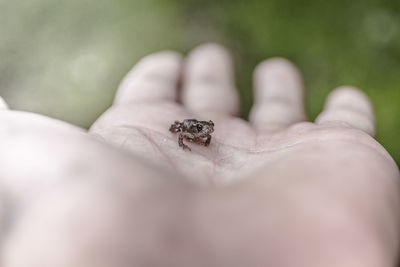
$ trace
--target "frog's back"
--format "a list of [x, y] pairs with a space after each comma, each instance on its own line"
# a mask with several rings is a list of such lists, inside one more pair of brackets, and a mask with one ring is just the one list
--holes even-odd
[[198, 122], [196, 119], [185, 119], [183, 122], [183, 127], [187, 129], [191, 128], [190, 127]]

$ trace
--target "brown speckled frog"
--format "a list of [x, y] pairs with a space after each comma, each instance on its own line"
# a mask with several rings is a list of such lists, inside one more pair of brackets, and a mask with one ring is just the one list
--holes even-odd
[[188, 146], [183, 143], [184, 138], [190, 141], [195, 142], [202, 145], [207, 146], [210, 144], [211, 138], [211, 134], [214, 130], [214, 124], [211, 120], [209, 121], [199, 121], [195, 119], [186, 119], [182, 122], [176, 121], [171, 125], [169, 130], [174, 133], [179, 133], [178, 143], [178, 145], [184, 149], [192, 150]]

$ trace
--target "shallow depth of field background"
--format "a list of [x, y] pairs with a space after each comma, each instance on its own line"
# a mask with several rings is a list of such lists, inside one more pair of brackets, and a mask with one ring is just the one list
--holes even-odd
[[235, 58], [238, 88], [242, 97], [242, 116], [246, 117], [252, 102], [251, 81], [252, 69], [263, 59], [274, 56], [283, 56], [294, 62], [303, 73], [307, 96], [307, 105], [310, 119], [314, 119], [323, 106], [324, 99], [332, 88], [345, 84], [361, 87], [372, 99], [377, 113], [378, 139], [400, 163], [400, 0], [310, 0], [300, 1], [278, 0], [121, 0], [73, 0], [65, 1], [43, 0], [17, 1], [0, 0], [0, 93], [13, 109], [32, 111], [59, 118], [86, 128], [111, 104], [114, 93], [120, 80], [139, 58], [154, 51], [172, 49], [185, 53], [197, 44], [209, 41], [220, 42], [231, 50]]

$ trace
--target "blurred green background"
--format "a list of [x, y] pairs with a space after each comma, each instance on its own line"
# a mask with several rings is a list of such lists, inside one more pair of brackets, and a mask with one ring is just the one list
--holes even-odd
[[347, 84], [360, 87], [370, 96], [376, 108], [379, 140], [400, 164], [400, 1], [376, 0], [312, 0], [300, 1], [278, 0], [185, 0], [73, 0], [65, 1], [43, 0], [17, 1], [0, 0], [0, 93], [12, 108], [37, 112], [65, 120], [86, 128], [110, 105], [119, 81], [138, 59], [147, 54], [158, 50], [171, 49], [186, 52], [199, 43], [211, 41], [222, 43], [230, 49], [235, 57], [238, 87], [242, 97], [243, 118], [247, 115], [252, 102], [251, 79], [253, 68], [263, 59], [274, 56], [283, 56], [293, 61], [302, 71], [307, 91], [307, 105], [310, 119], [314, 119], [323, 106], [323, 102], [329, 91], [340, 85]]

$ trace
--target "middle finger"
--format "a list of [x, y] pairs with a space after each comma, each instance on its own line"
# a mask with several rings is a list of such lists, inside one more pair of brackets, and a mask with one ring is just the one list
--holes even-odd
[[182, 99], [187, 109], [195, 112], [201, 115], [209, 114], [216, 115], [234, 115], [238, 113], [239, 107], [239, 97], [234, 85], [233, 68], [232, 60], [229, 54], [225, 48], [216, 44], [206, 44], [195, 48], [189, 55], [186, 64], [184, 76], [184, 85], [182, 95]]
[[255, 94], [254, 105], [251, 111], [250, 117], [250, 121], [254, 124], [257, 129], [264, 131], [274, 131], [281, 130], [297, 122], [303, 121], [306, 117], [304, 109], [303, 96], [303, 85], [299, 74], [294, 65], [284, 59], [275, 58], [275, 59], [266, 60], [257, 67], [254, 74]]

